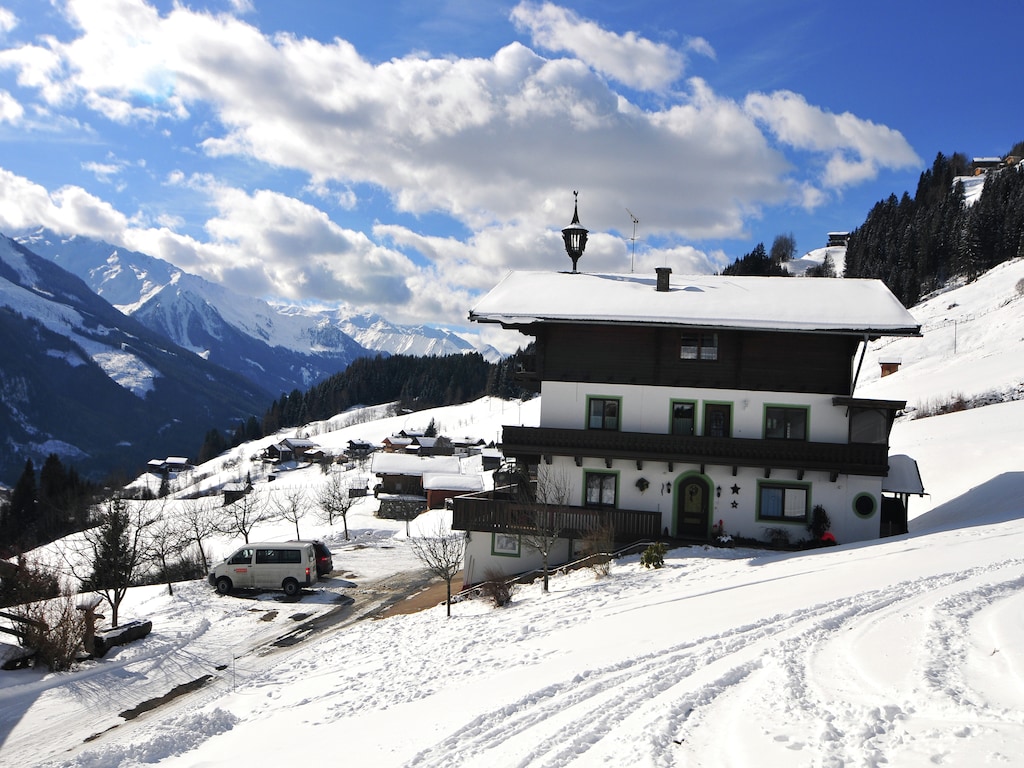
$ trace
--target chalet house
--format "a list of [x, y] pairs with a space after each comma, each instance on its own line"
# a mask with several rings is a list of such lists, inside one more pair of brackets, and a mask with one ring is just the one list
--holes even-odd
[[[882, 282], [876, 280], [701, 276], [672, 277], [670, 268], [658, 268], [657, 275], [580, 273], [574, 272], [511, 272], [469, 312], [470, 321], [500, 324], [535, 338], [536, 356], [519, 380], [541, 393], [540, 427], [504, 426], [502, 440], [503, 455], [517, 464], [516, 481], [490, 492], [454, 498], [453, 527], [468, 532], [464, 577], [467, 584], [479, 583], [489, 570], [518, 574], [540, 566], [540, 556], [524, 544], [541, 509], [560, 537], [549, 564], [569, 561], [578, 553], [582, 538], [599, 526], [610, 525], [619, 544], [666, 536], [693, 542], [711, 541], [719, 532], [765, 541], [783, 531], [793, 543], [810, 537], [807, 526], [817, 505], [831, 516], [831, 531], [840, 544], [882, 536], [883, 485], [889, 473], [888, 439], [893, 420], [906, 401], [860, 399], [852, 396], [867, 342], [883, 336], [916, 336], [921, 327]], [[888, 531], [905, 529], [906, 517], [891, 505]], [[894, 481], [884, 487], [896, 496], [909, 491]]]
[[385, 438], [382, 442], [383, 447], [385, 452], [390, 453], [400, 453], [415, 452], [416, 448], [413, 445], [413, 438], [400, 435], [393, 435]]
[[396, 494], [426, 498], [423, 480], [425, 474], [435, 473], [446, 474], [461, 474], [461, 465], [458, 457], [422, 457], [412, 454], [390, 453], [374, 453], [370, 469], [379, 479], [378, 494]]
[[346, 451], [347, 456], [351, 458], [358, 459], [367, 457], [375, 450], [375, 446], [371, 443], [365, 440], [360, 439], [348, 440]]
[[223, 501], [223, 506], [227, 506], [241, 499], [252, 490], [252, 486], [250, 482], [240, 482], [236, 481], [227, 483], [222, 487]]
[[446, 501], [460, 495], [481, 492], [483, 488], [483, 478], [480, 473], [464, 474], [430, 473], [423, 475], [422, 482], [426, 496], [428, 509], [443, 509]]
[[468, 436], [464, 436], [451, 439], [454, 454], [462, 456], [468, 455], [480, 451], [482, 447], [486, 445], [486, 441], [481, 438]]
[[318, 449], [317, 444], [311, 440], [303, 438], [291, 437], [266, 447], [265, 454], [266, 458], [272, 462], [279, 463], [297, 462], [307, 460], [307, 454]]
[[189, 461], [186, 457], [180, 457], [170, 456], [163, 459], [152, 459], [147, 464], [147, 471], [153, 474], [164, 475], [181, 472], [191, 469], [192, 467]]

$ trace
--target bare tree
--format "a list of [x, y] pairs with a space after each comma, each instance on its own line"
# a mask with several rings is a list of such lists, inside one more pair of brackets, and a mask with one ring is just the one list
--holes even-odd
[[345, 540], [349, 540], [349, 533], [347, 525], [347, 515], [356, 500], [351, 495], [351, 483], [344, 479], [340, 473], [333, 472], [327, 481], [318, 486], [316, 501], [321, 511], [321, 519], [331, 526], [338, 516], [343, 520]]
[[299, 527], [299, 521], [305, 516], [307, 509], [306, 490], [300, 487], [295, 486], [290, 488], [277, 490], [273, 497], [273, 504], [278, 517], [294, 524], [296, 533], [296, 539], [301, 539]]
[[209, 571], [209, 567], [203, 542], [218, 531], [212, 513], [212, 505], [203, 499], [191, 499], [184, 502], [179, 509], [179, 518], [182, 524], [182, 528], [186, 531], [190, 542], [195, 542], [198, 549], [203, 572]]
[[409, 538], [415, 554], [431, 573], [445, 581], [447, 590], [447, 616], [451, 617], [451, 582], [461, 569], [465, 547], [465, 539], [463, 534], [452, 530], [439, 521], [435, 530], [427, 536]]
[[560, 510], [569, 506], [571, 491], [571, 483], [564, 469], [557, 470], [548, 465], [542, 464], [539, 469], [534, 500], [523, 506], [520, 516], [520, 524], [523, 528], [522, 542], [542, 555], [543, 587], [544, 592], [549, 592], [549, 560], [562, 531]]
[[172, 564], [177, 561], [191, 543], [190, 535], [180, 519], [161, 516], [150, 528], [148, 539], [148, 551], [151, 561], [159, 565], [161, 573], [168, 587], [169, 594], [173, 595], [173, 582]]
[[217, 532], [227, 535], [238, 535], [243, 537], [245, 543], [249, 544], [249, 536], [256, 525], [270, 521], [272, 517], [265, 500], [260, 497], [255, 491], [249, 491], [232, 503], [223, 508], [224, 517], [217, 522]]

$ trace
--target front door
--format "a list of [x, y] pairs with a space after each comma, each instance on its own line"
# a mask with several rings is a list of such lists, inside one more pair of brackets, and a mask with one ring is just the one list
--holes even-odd
[[685, 479], [679, 484], [676, 499], [676, 513], [677, 525], [676, 535], [681, 538], [701, 540], [707, 540], [709, 533], [710, 505], [710, 497], [708, 486], [702, 478], [696, 476], [692, 476]]

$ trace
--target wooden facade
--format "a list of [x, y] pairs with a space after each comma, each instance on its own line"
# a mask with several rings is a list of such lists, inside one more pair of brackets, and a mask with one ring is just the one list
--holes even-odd
[[717, 338], [717, 360], [680, 359], [683, 335], [694, 331], [668, 327], [567, 324], [528, 325], [521, 330], [536, 337], [536, 352], [520, 375], [523, 384], [538, 383], [542, 380], [765, 391], [787, 391], [846, 395], [850, 394], [852, 363], [860, 338], [833, 334], [783, 333], [706, 329]]

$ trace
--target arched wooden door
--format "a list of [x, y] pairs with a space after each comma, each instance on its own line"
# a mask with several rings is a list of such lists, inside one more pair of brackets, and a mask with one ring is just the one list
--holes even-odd
[[711, 495], [709, 485], [701, 475], [691, 475], [682, 479], [678, 485], [676, 495], [676, 535], [681, 538], [701, 540], [707, 540], [709, 536]]

